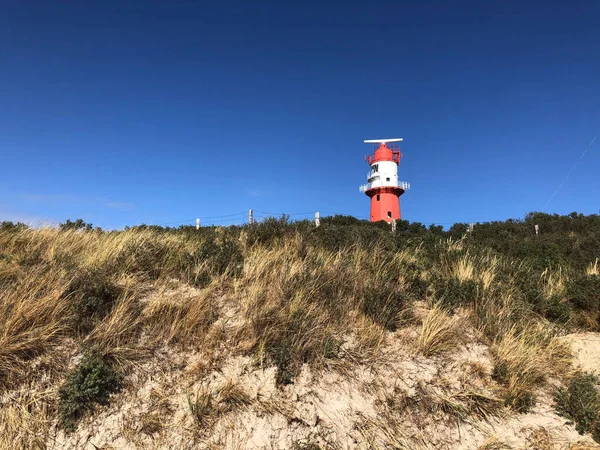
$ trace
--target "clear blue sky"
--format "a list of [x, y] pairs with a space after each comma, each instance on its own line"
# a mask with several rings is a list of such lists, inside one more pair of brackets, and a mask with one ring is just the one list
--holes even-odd
[[[249, 210], [295, 213], [318, 211], [368, 217], [369, 200], [357, 187], [366, 182], [368, 167], [362, 157], [373, 148], [361, 142], [367, 138], [404, 137], [400, 178], [413, 186], [401, 199], [403, 218], [430, 223], [476, 222], [521, 217], [529, 211], [541, 210], [600, 128], [600, 2], [329, 1], [34, 1], [0, 0], [0, 220], [61, 221], [78, 218], [109, 228], [140, 223], [164, 223], [234, 214]], [[600, 208], [600, 136], [547, 207], [546, 212], [597, 214]]]

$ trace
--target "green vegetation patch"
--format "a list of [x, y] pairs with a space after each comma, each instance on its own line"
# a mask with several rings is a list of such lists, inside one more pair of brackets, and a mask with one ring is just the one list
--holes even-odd
[[112, 282], [105, 271], [99, 269], [81, 270], [70, 284], [65, 294], [73, 297], [73, 306], [75, 313], [75, 327], [79, 332], [86, 333], [90, 332], [96, 324], [110, 313], [123, 291], [121, 287]]
[[574, 422], [577, 430], [580, 434], [591, 433], [595, 441], [600, 442], [600, 396], [598, 386], [599, 381], [597, 377], [591, 374], [581, 373], [575, 376], [570, 382], [568, 388], [559, 388], [555, 396], [556, 410], [558, 414]]
[[76, 430], [78, 422], [87, 411], [93, 411], [96, 405], [107, 405], [111, 394], [119, 391], [121, 387], [121, 377], [114, 368], [109, 359], [95, 352], [90, 351], [85, 354], [80, 362], [68, 376], [59, 391], [59, 401], [58, 406], [59, 422], [65, 430], [71, 432]]
[[243, 269], [244, 257], [239, 242], [229, 239], [209, 239], [202, 244], [191, 256], [194, 265], [199, 269], [194, 278], [195, 284], [202, 287], [208, 285], [211, 280], [211, 276], [218, 275], [228, 275], [235, 278], [239, 277], [242, 273]]

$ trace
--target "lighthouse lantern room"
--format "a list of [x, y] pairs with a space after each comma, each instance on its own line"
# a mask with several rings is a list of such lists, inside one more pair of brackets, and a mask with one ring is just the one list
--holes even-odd
[[398, 167], [402, 156], [398, 143], [402, 141], [402, 137], [401, 138], [387, 139], [364, 140], [365, 143], [378, 144], [373, 155], [365, 156], [365, 160], [369, 163], [371, 169], [367, 176], [367, 184], [360, 186], [360, 191], [365, 193], [371, 200], [370, 213], [370, 221], [374, 222], [383, 220], [389, 222], [401, 219], [401, 215], [399, 198], [406, 190], [410, 189], [410, 184], [398, 180]]

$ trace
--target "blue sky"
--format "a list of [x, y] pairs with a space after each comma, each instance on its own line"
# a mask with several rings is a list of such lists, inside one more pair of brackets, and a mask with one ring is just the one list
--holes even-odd
[[[174, 224], [199, 217], [205, 222], [240, 222], [248, 209], [277, 213], [339, 213], [368, 218], [369, 200], [357, 187], [366, 182], [368, 167], [362, 157], [373, 149], [363, 139], [386, 137], [404, 137], [400, 178], [413, 186], [400, 200], [404, 219], [429, 223], [476, 222], [521, 217], [531, 210], [541, 210], [600, 128], [600, 2], [322, 1], [153, 1], [55, 2], [3, 0], [0, 18], [0, 220], [57, 221], [79, 218], [110, 229], [140, 223]], [[596, 213], [600, 210], [600, 137], [592, 146], [544, 211]]]

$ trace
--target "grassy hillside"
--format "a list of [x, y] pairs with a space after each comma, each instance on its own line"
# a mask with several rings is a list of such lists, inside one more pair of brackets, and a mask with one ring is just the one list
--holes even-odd
[[[271, 447], [317, 448], [321, 447], [426, 448], [459, 448], [451, 431], [435, 442], [401, 430], [420, 427], [418, 417], [439, 417], [439, 421], [422, 427], [445, 427], [454, 431], [458, 424], [486, 423], [532, 413], [547, 403], [581, 432], [600, 440], [599, 403], [595, 398], [598, 382], [593, 376], [573, 374], [570, 350], [560, 336], [577, 332], [597, 332], [600, 327], [600, 216], [552, 216], [532, 212], [524, 220], [476, 224], [471, 234], [463, 223], [446, 230], [402, 221], [393, 235], [386, 223], [373, 224], [343, 216], [323, 218], [318, 229], [309, 221], [288, 223], [285, 217], [242, 227], [165, 228], [146, 226], [107, 232], [70, 221], [58, 229], [33, 229], [5, 222], [0, 228], [0, 448], [80, 448], [94, 442], [82, 440], [82, 429], [93, 435], [120, 409], [120, 424], [110, 425], [115, 435], [104, 439], [119, 448], [168, 448], [176, 435], [180, 446], [235, 447], [227, 433], [238, 428], [238, 418], [251, 413], [253, 420], [284, 418], [279, 445], [269, 436]], [[338, 425], [318, 415], [315, 423], [299, 416], [300, 387], [332, 377], [350, 382], [361, 373], [360, 392], [374, 400], [349, 421], [353, 445], [331, 431]], [[267, 396], [254, 392], [244, 377], [272, 373], [274, 386]], [[480, 433], [473, 425], [473, 448], [508, 448], [501, 438]], [[433, 375], [403, 388], [409, 362], [431, 368]], [[586, 417], [578, 417], [572, 404], [585, 396]], [[235, 361], [243, 361], [243, 371], [223, 378]], [[486, 355], [464, 362], [457, 354], [480, 351]], [[127, 409], [138, 400], [140, 411]], [[534, 223], [540, 226], [540, 236], [535, 236]]]

